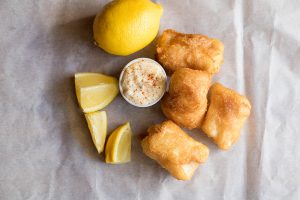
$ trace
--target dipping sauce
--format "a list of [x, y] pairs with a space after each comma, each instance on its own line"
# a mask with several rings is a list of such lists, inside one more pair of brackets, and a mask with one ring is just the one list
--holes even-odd
[[120, 84], [120, 88], [121, 92], [125, 99], [134, 105], [141, 107], [149, 106], [154, 104], [161, 99], [166, 89], [166, 74], [162, 67], [158, 63], [151, 59], [144, 58], [140, 58], [135, 60], [131, 62], [126, 66], [121, 74]]

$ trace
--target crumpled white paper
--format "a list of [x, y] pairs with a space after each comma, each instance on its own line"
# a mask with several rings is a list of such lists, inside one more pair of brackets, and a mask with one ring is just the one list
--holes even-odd
[[[108, 165], [103, 162], [103, 155], [99, 156], [93, 145], [84, 117], [79, 108], [75, 96], [73, 78], [74, 72], [99, 72], [118, 76], [123, 66], [132, 59], [139, 57], [154, 57], [154, 43], [139, 52], [127, 57], [111, 56], [92, 44], [92, 28], [93, 16], [109, 1], [91, 0], [75, 0], [31, 1], [1, 0], [0, 5], [0, 131], [0, 200], [23, 199], [125, 199], [165, 199], [300, 199], [300, 66], [300, 2], [296, 0], [285, 1], [277, 0], [255, 0], [251, 1], [225, 0], [198, 1], [194, 0], [183, 1], [157, 0], [163, 5], [164, 13], [161, 22], [161, 31], [168, 28], [187, 33], [200, 33], [220, 39], [225, 45], [225, 61], [220, 71], [213, 79], [247, 96], [252, 104], [252, 113], [243, 130], [239, 142], [229, 151], [221, 151], [199, 130], [188, 131], [193, 137], [210, 147], [210, 156], [206, 163], [200, 166], [191, 181], [177, 181], [156, 163], [144, 155], [136, 138], [133, 137], [132, 162], [122, 165]], [[144, 133], [149, 125], [165, 120], [158, 105], [148, 108], [136, 108], [128, 104], [119, 95], [115, 101], [105, 109], [108, 113], [110, 131], [126, 121], [130, 121], [135, 135]]]

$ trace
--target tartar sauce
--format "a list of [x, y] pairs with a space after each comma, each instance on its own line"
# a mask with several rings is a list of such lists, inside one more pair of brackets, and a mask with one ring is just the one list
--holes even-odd
[[121, 81], [121, 87], [123, 94], [126, 98], [129, 101], [136, 105], [140, 106], [144, 106], [151, 105], [160, 99], [163, 95], [166, 89], [166, 75], [164, 71], [160, 65], [154, 61], [150, 59], [141, 59], [136, 62], [134, 62], [125, 68]]

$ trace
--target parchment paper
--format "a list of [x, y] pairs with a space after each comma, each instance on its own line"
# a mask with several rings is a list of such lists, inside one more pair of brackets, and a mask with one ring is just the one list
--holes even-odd
[[[132, 162], [122, 165], [108, 165], [103, 162], [103, 155], [99, 156], [94, 147], [83, 115], [79, 108], [75, 97], [73, 75], [77, 72], [98, 72], [118, 76], [123, 66], [132, 59], [139, 57], [154, 57], [154, 43], [139, 52], [127, 57], [111, 56], [92, 44], [92, 28], [93, 16], [109, 1], [91, 0], [54, 0], [50, 1], [34, 0], [23, 1], [11, 0], [0, 0], [0, 7], [0, 196], [0, 200], [37, 199], [108, 199], [128, 200], [137, 199], [161, 199], [165, 200], [174, 199], [300, 199], [300, 66], [300, 2], [296, 0], [253, 0], [249, 1], [229, 0], [187, 0], [157, 0], [164, 8], [160, 32], [169, 27], [185, 33], [200, 33], [220, 39], [225, 45], [225, 60], [220, 72], [213, 79], [247, 96], [253, 104], [251, 116], [244, 127], [239, 141], [229, 152], [221, 151], [200, 130], [188, 131], [195, 139], [209, 146], [210, 156], [206, 163], [200, 166], [191, 181], [178, 181], [172, 177], [155, 162], [144, 155], [136, 138], [133, 138]], [[116, 100], [105, 109], [108, 114], [110, 132], [123, 122], [130, 121], [135, 136], [144, 133], [149, 125], [165, 120], [158, 105], [148, 108], [136, 108], [126, 103], [119, 94]]]

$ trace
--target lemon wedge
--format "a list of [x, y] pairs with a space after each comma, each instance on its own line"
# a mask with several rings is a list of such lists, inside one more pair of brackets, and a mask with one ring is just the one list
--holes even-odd
[[113, 132], [108, 139], [106, 146], [105, 152], [106, 156], [106, 163], [117, 164], [125, 163], [130, 161], [131, 157], [131, 137], [132, 133], [129, 122], [128, 122], [123, 125], [119, 127], [115, 130]]
[[75, 73], [75, 81], [76, 95], [79, 103], [82, 109], [85, 113], [94, 112], [103, 108], [109, 104], [117, 95], [119, 90], [118, 87], [118, 82], [116, 78], [109, 76], [101, 74], [95, 73]]
[[107, 115], [105, 111], [95, 111], [97, 112], [87, 113], [86, 112], [85, 117], [91, 134], [93, 142], [99, 154], [100, 153], [103, 151], [106, 137], [107, 133]]

